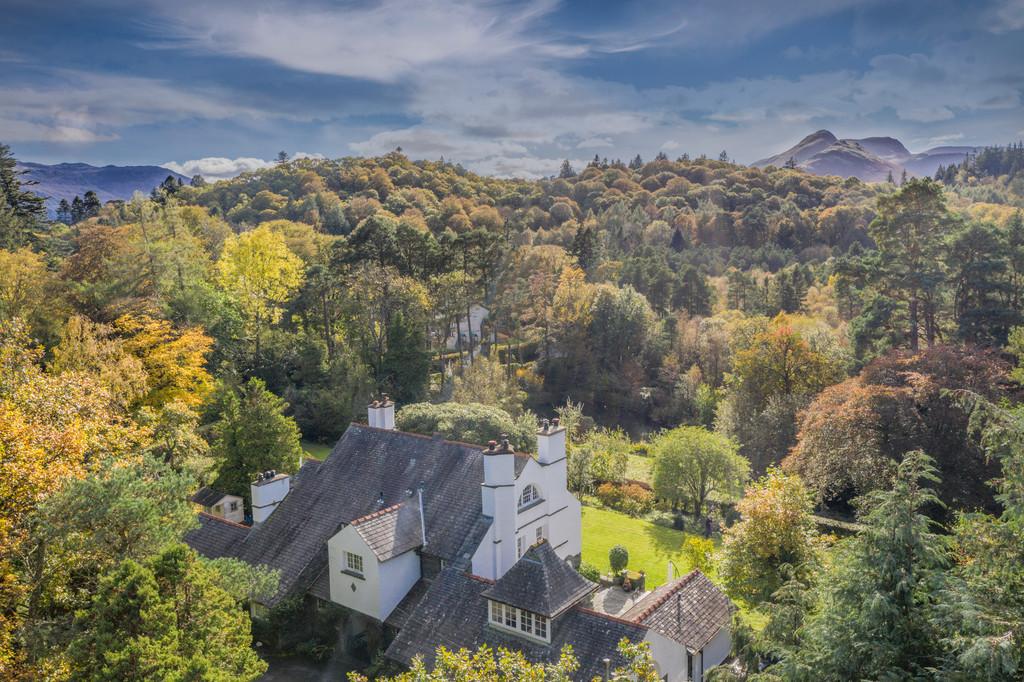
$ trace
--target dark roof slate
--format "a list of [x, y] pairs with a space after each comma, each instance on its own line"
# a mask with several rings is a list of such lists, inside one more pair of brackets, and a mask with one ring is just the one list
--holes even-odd
[[404, 627], [408, 620], [418, 607], [425, 595], [431, 583], [421, 578], [392, 611], [388, 616], [385, 622], [386, 624], [399, 630]]
[[452, 651], [462, 648], [474, 650], [482, 644], [520, 651], [532, 662], [553, 662], [557, 660], [564, 645], [571, 644], [581, 667], [573, 676], [577, 680], [589, 680], [603, 673], [602, 659], [609, 656], [613, 666], [624, 665], [624, 661], [617, 651], [618, 642], [624, 637], [636, 642], [643, 640], [647, 631], [645, 627], [578, 607], [572, 608], [550, 623], [552, 642], [548, 644], [504, 632], [488, 624], [487, 602], [482, 593], [493, 584], [449, 566], [433, 581], [419, 605], [406, 620], [404, 626], [385, 653], [389, 658], [408, 666], [416, 655], [421, 655], [429, 666], [433, 664], [437, 647], [444, 646]]
[[228, 495], [228, 493], [206, 486], [201, 488], [192, 496], [191, 501], [204, 507], [211, 507]]
[[198, 514], [199, 527], [187, 532], [184, 539], [187, 544], [199, 553], [209, 558], [218, 558], [234, 556], [238, 546], [249, 533], [250, 527], [239, 524], [205, 513]]
[[[353, 423], [349, 426], [327, 458], [321, 462], [307, 460], [292, 483], [291, 490], [272, 515], [239, 543], [233, 555], [253, 565], [263, 565], [281, 572], [280, 590], [266, 604], [272, 606], [285, 596], [310, 587], [327, 564], [326, 543], [341, 527], [380, 508], [378, 497], [382, 492], [386, 507], [409, 498], [407, 491], [424, 486], [424, 513], [428, 542], [427, 552], [451, 562], [459, 558], [465, 539], [479, 528], [481, 513], [480, 485], [483, 479], [483, 457], [481, 447]], [[522, 471], [530, 457], [516, 456], [516, 472]]]
[[659, 587], [626, 613], [623, 618], [645, 625], [693, 651], [699, 651], [729, 623], [734, 606], [727, 596], [702, 573], [696, 570], [681, 578]]
[[379, 561], [385, 561], [423, 545], [423, 532], [419, 510], [415, 495], [410, 500], [354, 520], [350, 524], [366, 543]]
[[548, 542], [542, 540], [533, 546], [491, 587], [482, 593], [484, 597], [546, 616], [550, 618], [575, 604], [595, 590], [598, 586], [582, 576], [566, 562], [559, 558]]

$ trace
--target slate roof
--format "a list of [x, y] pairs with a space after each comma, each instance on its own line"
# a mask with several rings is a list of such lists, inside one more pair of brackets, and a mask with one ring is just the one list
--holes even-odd
[[420, 579], [392, 611], [387, 618], [385, 623], [399, 630], [403, 628], [409, 619], [421, 603], [432, 582], [422, 579]]
[[566, 562], [559, 558], [548, 542], [542, 540], [533, 546], [491, 587], [483, 592], [484, 597], [552, 618], [596, 590], [597, 585], [582, 576]]
[[734, 605], [720, 589], [716, 586], [700, 571], [695, 570], [682, 578], [659, 587], [626, 613], [623, 618], [642, 624], [652, 629], [695, 652], [701, 650], [725, 626], [729, 624]]
[[578, 607], [571, 608], [550, 623], [552, 642], [548, 644], [504, 632], [488, 624], [487, 601], [482, 594], [494, 584], [449, 566], [433, 581], [420, 604], [406, 620], [398, 635], [386, 651], [387, 657], [408, 666], [416, 655], [422, 655], [428, 665], [433, 663], [436, 649], [442, 645], [453, 650], [464, 648], [473, 650], [485, 643], [494, 648], [502, 647], [521, 651], [532, 662], [555, 662], [565, 644], [571, 644], [580, 666], [573, 679], [588, 681], [604, 673], [603, 658], [610, 657], [613, 667], [626, 663], [617, 652], [618, 642], [624, 637], [636, 642], [644, 640], [647, 627]]
[[407, 501], [351, 521], [351, 525], [372, 551], [379, 561], [385, 561], [421, 546], [423, 542], [423, 532], [418, 505], [415, 495]]
[[250, 527], [205, 513], [198, 514], [199, 526], [187, 533], [184, 538], [187, 544], [204, 556], [211, 558], [233, 557], [239, 545], [250, 532]]
[[192, 496], [191, 501], [204, 507], [211, 507], [228, 495], [228, 493], [206, 486], [201, 488]]
[[[310, 588], [327, 564], [326, 541], [345, 525], [380, 508], [377, 497], [383, 493], [385, 507], [408, 499], [408, 491], [424, 486], [424, 512], [428, 543], [426, 552], [450, 562], [462, 558], [464, 541], [480, 529], [482, 513], [480, 487], [484, 476], [482, 447], [352, 423], [336, 444], [331, 454], [321, 462], [307, 461], [293, 481], [290, 492], [265, 522], [255, 528], [235, 547], [234, 556], [253, 565], [263, 565], [281, 572], [280, 590], [266, 604], [271, 607], [287, 595]], [[517, 454], [515, 461], [517, 475], [525, 466], [530, 456]]]

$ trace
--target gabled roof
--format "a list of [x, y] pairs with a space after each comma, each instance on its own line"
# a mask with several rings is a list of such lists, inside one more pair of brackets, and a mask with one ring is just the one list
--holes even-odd
[[[192, 496], [191, 501], [204, 507], [212, 507], [230, 494], [207, 486], [201, 488]], [[233, 496], [239, 499], [238, 496]]]
[[417, 503], [404, 502], [353, 520], [351, 525], [355, 531], [367, 544], [378, 560], [382, 562], [421, 546], [423, 542], [423, 531]]
[[559, 558], [548, 542], [542, 540], [533, 546], [490, 588], [483, 593], [484, 597], [549, 617], [554, 616], [575, 604], [595, 590], [598, 586], [582, 576], [566, 562]]
[[550, 623], [551, 644], [505, 632], [488, 624], [487, 600], [483, 595], [494, 583], [449, 566], [442, 571], [429, 587], [419, 604], [404, 620], [404, 625], [386, 652], [386, 656], [407, 666], [419, 654], [429, 666], [433, 664], [437, 647], [444, 646], [451, 650], [463, 648], [475, 650], [482, 644], [520, 651], [532, 662], [556, 662], [564, 645], [570, 644], [581, 666], [572, 679], [588, 681], [604, 673], [603, 658], [610, 657], [613, 667], [626, 664], [616, 649], [620, 639], [627, 638], [633, 642], [642, 642], [647, 632], [646, 627], [577, 607], [570, 608]]
[[[293, 481], [290, 492], [265, 522], [254, 528], [235, 548], [234, 556], [253, 565], [263, 565], [281, 572], [280, 590], [266, 605], [272, 606], [285, 596], [310, 587], [327, 564], [326, 542], [345, 525], [379, 509], [378, 498], [383, 493], [384, 504], [389, 506], [408, 499], [408, 491], [424, 486], [424, 513], [428, 542], [425, 552], [452, 562], [464, 555], [463, 542], [480, 527], [482, 512], [480, 486], [484, 477], [482, 447], [352, 423], [336, 444], [331, 454], [323, 462], [307, 461]], [[530, 458], [525, 455], [515, 457], [516, 473], [520, 473]]]
[[723, 627], [728, 626], [734, 606], [727, 596], [701, 572], [696, 570], [688, 575], [659, 587], [626, 613], [623, 618], [642, 624], [695, 652], [701, 650]]

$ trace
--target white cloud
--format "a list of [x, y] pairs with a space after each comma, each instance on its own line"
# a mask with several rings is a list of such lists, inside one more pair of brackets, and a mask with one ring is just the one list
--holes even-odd
[[[226, 158], [222, 157], [206, 157], [197, 159], [181, 162], [169, 161], [160, 165], [165, 168], [186, 176], [202, 175], [206, 180], [218, 180], [232, 178], [244, 172], [254, 171], [273, 166], [275, 162], [253, 157]], [[291, 156], [292, 159], [322, 159], [326, 158], [322, 153], [298, 152]]]
[[988, 25], [989, 30], [997, 34], [1024, 29], [1024, 0], [1005, 0], [997, 6], [990, 19]]
[[502, 58], [528, 48], [546, 58], [563, 58], [582, 55], [581, 47], [549, 41], [527, 30], [533, 22], [551, 12], [558, 4], [556, 0], [532, 0], [523, 8], [497, 3], [478, 3], [467, 0], [380, 0], [373, 2], [340, 6], [314, 3], [256, 2], [185, 3], [173, 5], [173, 13], [167, 16], [171, 33], [167, 37], [168, 23], [157, 27], [165, 40], [154, 44], [161, 47], [183, 46], [190, 49], [233, 56], [264, 59], [295, 70], [391, 82], [428, 65], [446, 62], [478, 63]]
[[232, 159], [221, 157], [207, 157], [205, 158], [185, 161], [180, 163], [172, 161], [160, 164], [165, 168], [186, 176], [202, 175], [206, 179], [214, 180], [232, 178], [244, 172], [270, 167], [273, 163], [259, 158], [243, 157]]
[[607, 148], [614, 147], [614, 144], [610, 138], [606, 137], [591, 137], [580, 141], [575, 147], [579, 149], [586, 149]]
[[180, 121], [194, 118], [209, 119], [225, 119], [248, 115], [261, 116], [261, 112], [234, 104], [220, 93], [188, 90], [154, 79], [100, 74], [73, 70], [58, 69], [47, 72], [47, 76], [30, 85], [0, 85], [0, 138], [25, 142], [30, 141], [88, 143], [118, 139], [117, 128], [143, 124]]

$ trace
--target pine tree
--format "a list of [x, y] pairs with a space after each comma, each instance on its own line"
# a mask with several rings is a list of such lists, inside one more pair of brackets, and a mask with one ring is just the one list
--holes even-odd
[[287, 152], [282, 150], [277, 153], [276, 162], [278, 165], [283, 164], [288, 162], [289, 156]]
[[591, 227], [587, 226], [578, 230], [574, 238], [570, 249], [570, 253], [575, 256], [580, 267], [585, 271], [589, 272], [598, 263], [598, 247], [597, 238]]
[[644, 164], [640, 155], [638, 153], [635, 158], [629, 163], [628, 168], [632, 170], [638, 170], [642, 168]]
[[265, 383], [257, 378], [253, 378], [238, 390], [226, 387], [218, 398], [220, 403], [220, 419], [214, 427], [215, 438], [212, 452], [220, 467], [215, 485], [225, 492], [241, 496], [248, 500], [250, 496], [250, 484], [258, 473], [268, 470], [291, 472], [296, 470], [301, 453], [299, 430], [294, 420], [285, 414], [288, 404], [267, 389]]
[[88, 219], [99, 215], [102, 205], [95, 191], [90, 190], [85, 193], [83, 200], [83, 209], [84, 219]]
[[891, 169], [888, 173], [886, 182], [890, 184], [891, 185], [895, 185], [895, 181]]
[[73, 200], [71, 206], [71, 221], [73, 225], [85, 219], [85, 208], [82, 199], [76, 195]]
[[795, 169], [797, 166], [797, 162], [794, 156], [792, 156], [785, 162], [784, 167], [790, 169]]
[[729, 157], [726, 150], [722, 150], [719, 155], [718, 160], [723, 162], [727, 162], [729, 161]]
[[0, 143], [0, 248], [15, 249], [28, 243], [46, 222], [46, 211], [43, 198], [24, 188], [37, 184], [33, 181], [20, 179], [26, 173], [15, 169], [17, 163], [8, 146]]
[[564, 159], [562, 163], [559, 174], [559, 178], [566, 179], [571, 178], [576, 176], [576, 172], [568, 159]]
[[71, 206], [66, 198], [62, 198], [59, 203], [56, 213], [56, 220], [67, 225], [72, 224]]

